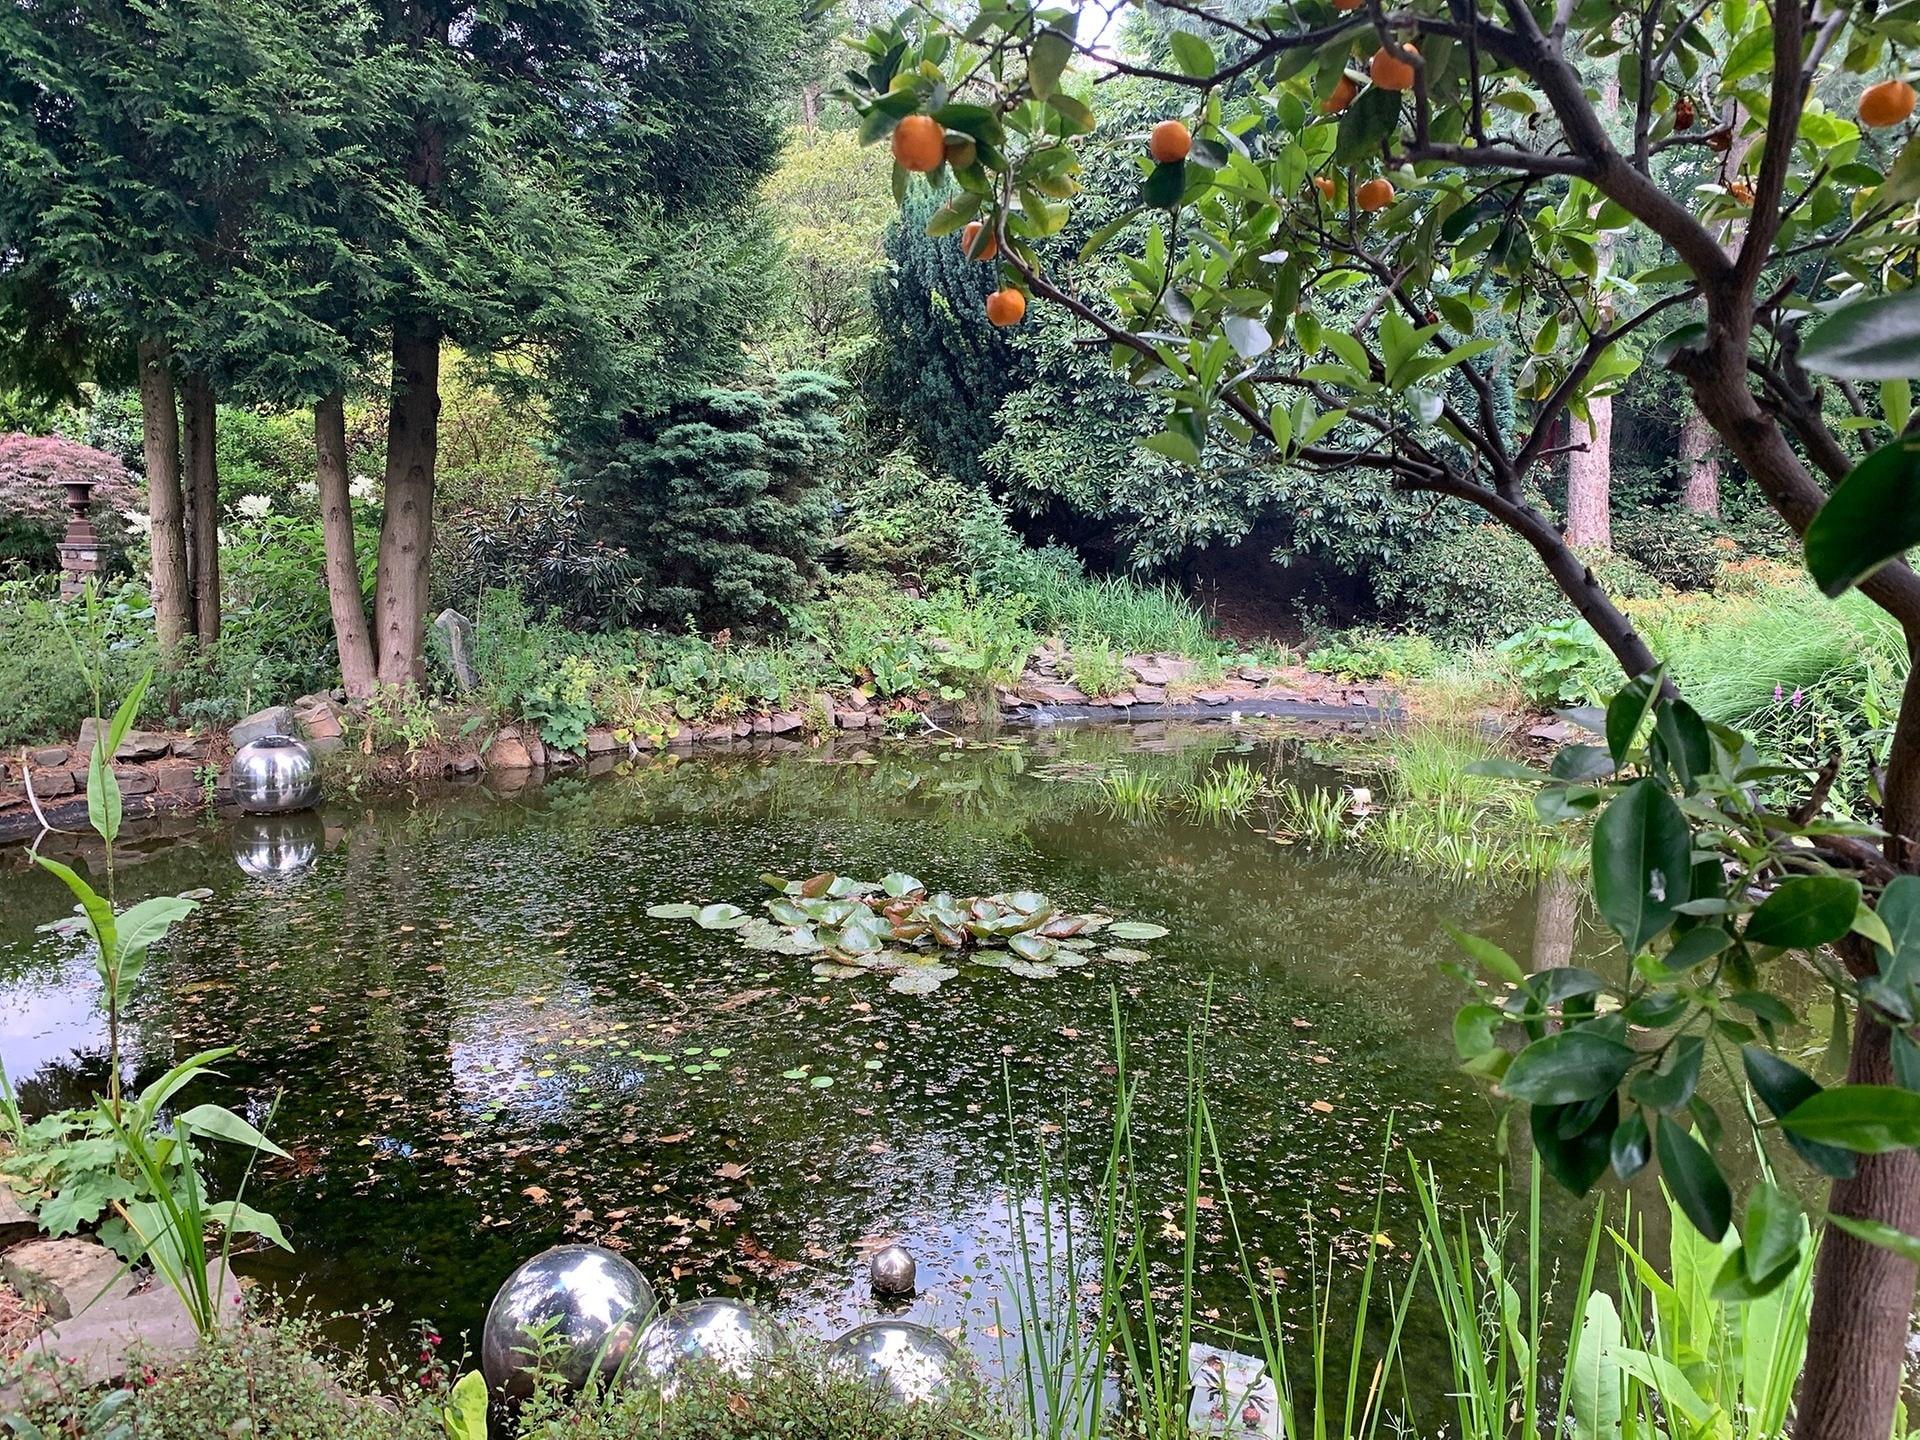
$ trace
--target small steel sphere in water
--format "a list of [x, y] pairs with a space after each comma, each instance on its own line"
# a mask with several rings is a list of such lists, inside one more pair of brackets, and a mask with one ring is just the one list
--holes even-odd
[[917, 1269], [913, 1256], [902, 1245], [894, 1244], [885, 1247], [875, 1253], [869, 1260], [869, 1277], [872, 1289], [876, 1295], [893, 1297], [913, 1295], [916, 1291]]
[[230, 837], [235, 862], [244, 873], [259, 879], [284, 879], [302, 873], [315, 863], [324, 845], [324, 827], [318, 816], [311, 812], [291, 814], [241, 817], [231, 828]]
[[291, 736], [269, 735], [249, 743], [236, 752], [229, 769], [230, 782], [236, 802], [245, 813], [274, 814], [311, 809], [321, 799], [321, 787], [312, 752], [305, 743]]
[[[625, 1362], [656, 1303], [651, 1285], [632, 1263], [612, 1251], [589, 1245], [564, 1245], [545, 1250], [519, 1266], [498, 1290], [485, 1320], [480, 1362], [489, 1390], [516, 1400], [532, 1393], [536, 1370], [543, 1368], [569, 1390], [582, 1390], [595, 1374], [611, 1378]], [[541, 1360], [542, 1341], [535, 1334], [545, 1324], [551, 1324]]]
[[958, 1349], [936, 1332], [924, 1326], [902, 1322], [878, 1322], [859, 1327], [834, 1340], [827, 1349], [828, 1362], [872, 1382], [899, 1404], [942, 1403], [951, 1397], [956, 1382], [966, 1365]]
[[653, 1317], [636, 1341], [628, 1380], [649, 1382], [664, 1398], [671, 1399], [692, 1370], [708, 1365], [744, 1381], [790, 1347], [784, 1328], [744, 1303], [728, 1299], [707, 1299], [678, 1305]]

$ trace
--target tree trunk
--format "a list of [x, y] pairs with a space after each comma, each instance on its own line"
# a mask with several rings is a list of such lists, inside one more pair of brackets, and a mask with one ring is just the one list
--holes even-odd
[[190, 497], [191, 583], [196, 632], [203, 647], [216, 641], [220, 632], [219, 489], [216, 450], [216, 415], [214, 395], [204, 376], [192, 373], [182, 376], [183, 453], [186, 482]]
[[377, 566], [374, 637], [378, 678], [384, 684], [424, 683], [424, 630], [430, 575], [439, 396], [439, 327], [433, 320], [417, 320], [397, 322], [393, 340], [392, 386], [384, 483], [385, 503]]
[[1570, 443], [1576, 447], [1568, 453], [1566, 537], [1570, 546], [1607, 552], [1611, 549], [1610, 510], [1612, 397], [1600, 396], [1588, 400], [1591, 423], [1572, 416]]
[[1532, 943], [1530, 970], [1535, 973], [1554, 968], [1563, 968], [1571, 965], [1576, 935], [1579, 903], [1578, 894], [1569, 876], [1556, 868], [1540, 880], [1536, 901], [1536, 926]]
[[162, 666], [171, 670], [178, 664], [181, 643], [193, 634], [193, 616], [188, 574], [181, 472], [180, 427], [165, 345], [145, 339], [138, 344], [138, 366], [150, 527], [150, 590]]
[[1717, 437], [1710, 424], [1696, 412], [1689, 412], [1681, 428], [1681, 461], [1683, 473], [1683, 505], [1688, 511], [1718, 519], [1720, 511], [1720, 470], [1717, 452]]
[[336, 391], [320, 399], [315, 406], [316, 483], [323, 533], [325, 580], [338, 648], [343, 687], [351, 699], [365, 698], [374, 691], [377, 673], [361, 583], [349, 491], [343, 395]]

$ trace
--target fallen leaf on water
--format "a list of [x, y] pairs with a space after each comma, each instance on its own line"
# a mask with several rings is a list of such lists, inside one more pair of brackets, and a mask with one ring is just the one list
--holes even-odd
[[1330, 1103], [1324, 1100], [1316, 1100], [1311, 1103], [1310, 1108], [1321, 1113], [1332, 1113], [1335, 1107]]
[[691, 1131], [684, 1131], [671, 1134], [654, 1137], [652, 1143], [663, 1145], [678, 1143], [691, 1137]]
[[748, 1173], [748, 1167], [732, 1161], [719, 1165], [714, 1172], [718, 1177], [725, 1179], [741, 1179]]
[[717, 1197], [704, 1202], [707, 1208], [717, 1214], [729, 1214], [739, 1211], [742, 1207], [741, 1202], [730, 1197]]
[[546, 1204], [550, 1197], [548, 1191], [537, 1185], [530, 1185], [522, 1190], [521, 1194], [536, 1204]]

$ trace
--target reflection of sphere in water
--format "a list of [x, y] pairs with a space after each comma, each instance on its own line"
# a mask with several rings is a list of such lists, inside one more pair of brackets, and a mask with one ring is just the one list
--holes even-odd
[[543, 1368], [569, 1390], [582, 1390], [595, 1373], [611, 1377], [625, 1361], [656, 1303], [651, 1285], [632, 1263], [612, 1251], [589, 1245], [561, 1245], [542, 1252], [522, 1264], [505, 1280], [490, 1306], [482, 1335], [481, 1366], [490, 1390], [517, 1399], [531, 1394], [536, 1369]]
[[317, 805], [322, 792], [312, 752], [304, 742], [290, 736], [270, 735], [246, 744], [236, 753], [230, 765], [229, 778], [236, 803], [247, 813], [268, 814], [305, 810]]
[[909, 1296], [915, 1293], [917, 1274], [916, 1263], [910, 1253], [901, 1244], [887, 1245], [872, 1256], [869, 1263], [869, 1276], [871, 1287], [876, 1294], [887, 1296]]
[[257, 878], [268, 879], [289, 877], [303, 872], [314, 864], [324, 845], [324, 826], [319, 816], [311, 811], [290, 814], [265, 816], [244, 816], [234, 822], [230, 834], [235, 861], [243, 872]]
[[858, 1327], [830, 1343], [827, 1353], [830, 1362], [874, 1383], [895, 1400], [902, 1403], [943, 1402], [951, 1397], [954, 1383], [966, 1365], [958, 1350], [945, 1338], [925, 1326], [901, 1322], [879, 1322]]
[[715, 1367], [743, 1381], [789, 1347], [783, 1328], [742, 1302], [726, 1299], [708, 1299], [678, 1305], [654, 1317], [640, 1335], [635, 1348], [633, 1378], [646, 1377], [664, 1398], [671, 1399], [690, 1370], [702, 1365]]

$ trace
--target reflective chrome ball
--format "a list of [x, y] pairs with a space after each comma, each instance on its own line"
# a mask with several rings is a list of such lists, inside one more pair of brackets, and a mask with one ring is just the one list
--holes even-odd
[[543, 1344], [535, 1332], [547, 1324], [545, 1369], [570, 1390], [581, 1390], [596, 1373], [610, 1378], [623, 1365], [656, 1304], [652, 1286], [632, 1263], [612, 1251], [589, 1245], [564, 1245], [545, 1250], [519, 1266], [502, 1285], [490, 1306], [482, 1334], [481, 1367], [490, 1390], [516, 1400], [531, 1394]]
[[236, 752], [228, 773], [234, 797], [243, 812], [268, 815], [309, 809], [316, 805], [321, 797], [321, 788], [312, 752], [305, 743], [293, 737], [272, 735], [253, 741]]
[[233, 824], [230, 835], [234, 859], [241, 870], [252, 877], [263, 879], [287, 878], [302, 872], [314, 864], [324, 846], [326, 830], [319, 816], [311, 811], [296, 814], [242, 817]]
[[858, 1327], [833, 1341], [826, 1350], [829, 1362], [873, 1383], [898, 1403], [944, 1402], [951, 1397], [955, 1382], [966, 1368], [960, 1352], [940, 1334], [924, 1326], [900, 1322], [879, 1322]]
[[869, 1277], [872, 1289], [877, 1295], [895, 1297], [914, 1295], [916, 1289], [917, 1267], [913, 1257], [902, 1245], [894, 1244], [885, 1247], [875, 1253], [869, 1260]]
[[635, 1347], [630, 1379], [649, 1381], [664, 1398], [671, 1399], [690, 1371], [704, 1364], [744, 1380], [789, 1347], [785, 1329], [742, 1302], [728, 1299], [706, 1299], [676, 1306], [655, 1316], [642, 1331]]

